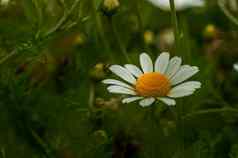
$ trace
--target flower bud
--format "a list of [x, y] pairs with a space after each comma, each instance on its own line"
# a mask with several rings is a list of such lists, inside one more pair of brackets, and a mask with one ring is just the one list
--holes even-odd
[[103, 130], [98, 130], [94, 132], [94, 136], [96, 140], [96, 143], [99, 144], [103, 144], [108, 141], [108, 137], [107, 133]]
[[83, 46], [86, 42], [86, 38], [84, 34], [80, 33], [76, 35], [74, 39], [73, 44], [76, 46]]
[[155, 37], [153, 32], [148, 30], [144, 32], [144, 40], [145, 44], [150, 45], [152, 45], [154, 43]]
[[159, 38], [159, 47], [162, 49], [160, 50], [166, 51], [170, 50], [174, 45], [175, 43], [175, 39], [173, 31], [173, 29], [169, 28], [167, 29], [166, 29], [161, 32], [160, 31]]
[[105, 66], [103, 63], [99, 63], [97, 64], [96, 64], [94, 68], [90, 71], [90, 75], [91, 79], [95, 80], [96, 81], [100, 81], [105, 78], [106, 75]]
[[218, 31], [215, 25], [211, 24], [210, 24], [206, 26], [203, 32], [203, 35], [205, 39], [213, 39], [217, 37], [218, 33]]
[[110, 109], [108, 110], [117, 111], [119, 108], [120, 100], [117, 98], [111, 98], [111, 99], [107, 101], [102, 98], [98, 98], [97, 97], [96, 102], [95, 104], [97, 108]]
[[119, 0], [104, 0], [102, 4], [102, 10], [105, 15], [110, 16], [114, 15], [116, 13], [120, 6], [120, 4]]

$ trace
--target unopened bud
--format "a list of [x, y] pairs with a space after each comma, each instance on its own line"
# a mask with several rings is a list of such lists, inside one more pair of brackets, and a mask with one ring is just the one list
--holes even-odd
[[116, 13], [120, 6], [120, 4], [119, 0], [104, 0], [102, 6], [102, 11], [103, 11], [105, 15], [110, 16], [114, 15]]
[[209, 39], [213, 39], [217, 37], [218, 31], [215, 25], [211, 24], [210, 24], [206, 26], [203, 32], [203, 34], [204, 38]]
[[160, 33], [159, 40], [159, 44], [160, 48], [164, 51], [170, 50], [174, 45], [175, 43], [175, 39], [174, 35], [173, 30], [169, 28], [170, 29], [166, 29], [161, 32]]
[[86, 38], [84, 34], [80, 33], [79, 35], [78, 33], [75, 37], [74, 41], [74, 45], [79, 46], [81, 46], [85, 44], [86, 40]]
[[91, 70], [90, 75], [91, 78], [96, 81], [99, 81], [105, 78], [106, 75], [105, 66], [103, 63], [100, 63], [96, 64], [94, 68]]
[[103, 130], [98, 130], [94, 132], [94, 136], [96, 139], [96, 143], [101, 144], [103, 144], [108, 141], [108, 137], [107, 133]]
[[107, 101], [101, 98], [97, 98], [96, 101], [95, 106], [98, 108], [108, 109], [113, 111], [117, 111], [119, 108], [120, 100], [117, 98], [111, 98], [111, 99]]
[[144, 42], [149, 45], [153, 44], [155, 39], [154, 33], [151, 31], [148, 30], [144, 32]]

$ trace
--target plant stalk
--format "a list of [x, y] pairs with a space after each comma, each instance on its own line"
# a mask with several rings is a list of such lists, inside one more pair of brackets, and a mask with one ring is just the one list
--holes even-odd
[[[183, 106], [181, 103], [180, 105], [176, 105], [176, 112], [177, 112], [176, 116], [176, 120], [178, 139], [178, 148], [179, 158], [184, 158], [184, 138], [183, 140], [184, 134], [184, 125], [182, 117], [183, 115]], [[170, 5], [172, 21], [174, 33], [175, 41], [175, 47], [176, 51], [179, 51], [179, 32], [178, 21], [176, 11], [175, 1], [174, 0], [170, 0]]]
[[172, 23], [174, 32], [175, 42], [175, 48], [178, 49], [179, 45], [179, 32], [178, 21], [176, 11], [175, 4], [174, 0], [170, 0], [171, 15], [172, 19]]
[[132, 63], [132, 62], [129, 57], [125, 46], [124, 45], [121, 40], [115, 25], [113, 21], [113, 19], [111, 16], [109, 19], [110, 25], [111, 23], [112, 33], [113, 33], [116, 40], [120, 49], [120, 50], [126, 59], [128, 63]]

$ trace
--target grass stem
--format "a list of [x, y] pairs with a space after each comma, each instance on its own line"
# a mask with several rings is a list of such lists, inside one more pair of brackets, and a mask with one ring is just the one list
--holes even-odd
[[[181, 104], [176, 106], [177, 115], [176, 120], [178, 136], [178, 148], [179, 158], [183, 158], [184, 152], [184, 142], [183, 138], [184, 134], [184, 125], [182, 117], [183, 115], [183, 104]], [[178, 21], [176, 11], [175, 1], [174, 0], [170, 0], [170, 5], [172, 21], [174, 31], [175, 43], [175, 48], [178, 53], [179, 50], [179, 34]]]
[[179, 40], [179, 32], [178, 23], [176, 11], [175, 4], [174, 0], [170, 0], [170, 6], [171, 10], [172, 22], [174, 31], [175, 41], [175, 46], [176, 50], [178, 48]]
[[128, 55], [127, 50], [125, 46], [122, 42], [121, 40], [118, 32], [112, 17], [109, 18], [110, 25], [111, 23], [112, 33], [113, 33], [116, 40], [118, 44], [120, 50], [126, 59], [128, 63], [132, 63]]

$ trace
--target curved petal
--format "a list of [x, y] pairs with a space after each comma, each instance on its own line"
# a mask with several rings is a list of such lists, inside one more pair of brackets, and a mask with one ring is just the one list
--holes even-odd
[[201, 82], [195, 81], [190, 81], [180, 84], [172, 89], [172, 90], [175, 89], [175, 90], [178, 89], [195, 90], [201, 88]]
[[132, 84], [135, 84], [136, 82], [136, 80], [132, 74], [125, 68], [121, 66], [117, 65], [111, 65], [109, 69], [115, 74], [126, 81]]
[[168, 105], [168, 106], [172, 106], [176, 105], [176, 101], [173, 99], [172, 99], [165, 97], [161, 97], [157, 99], [159, 100]]
[[113, 86], [115, 85], [111, 86], [110, 86], [107, 88], [110, 93], [122, 94], [135, 95], [136, 95], [136, 92], [130, 89], [124, 87], [118, 86]]
[[170, 61], [168, 65], [168, 67], [165, 73], [165, 74], [169, 79], [171, 78], [176, 74], [180, 67], [182, 63], [182, 59], [178, 57], [173, 57]]
[[178, 84], [186, 80], [194, 75], [198, 72], [199, 72], [199, 68], [194, 66], [192, 67], [188, 65], [183, 65], [185, 66], [181, 66], [181, 67], [177, 73], [170, 79], [171, 84], [174, 85]]
[[148, 107], [149, 106], [155, 102], [155, 98], [146, 98], [144, 99], [139, 102], [140, 106], [144, 107]]
[[134, 90], [132, 89], [135, 89], [131, 86], [121, 81], [113, 79], [106, 79], [102, 81], [102, 83], [111, 85], [115, 85], [120, 86]]
[[193, 94], [195, 90], [191, 90], [181, 89], [176, 89], [178, 90], [171, 91], [168, 95], [169, 97], [174, 98], [179, 98], [192, 95]]
[[168, 95], [169, 97], [176, 98], [187, 96], [188, 96], [194, 93], [196, 89], [201, 88], [201, 83], [196, 81], [188, 81], [190, 82], [186, 82], [175, 87], [171, 89], [171, 90]]
[[145, 53], [142, 53], [140, 56], [140, 62], [143, 72], [146, 73], [153, 72], [153, 64], [151, 59], [149, 55]]
[[128, 71], [136, 77], [138, 77], [142, 75], [143, 73], [137, 66], [130, 64], [126, 64], [125, 67]]
[[161, 72], [159, 73], [164, 74], [167, 69], [169, 62], [169, 57], [170, 57], [169, 53], [165, 52], [164, 52], [160, 54], [156, 60], [155, 65], [155, 72]]
[[126, 98], [122, 100], [123, 105], [124, 104], [127, 104], [135, 101], [143, 99], [143, 97], [129, 97], [131, 98]]

